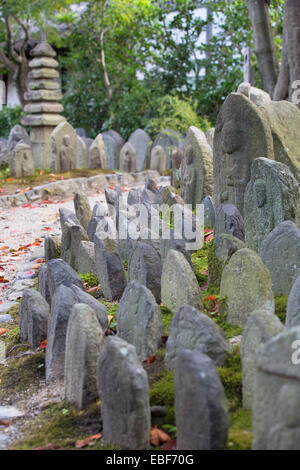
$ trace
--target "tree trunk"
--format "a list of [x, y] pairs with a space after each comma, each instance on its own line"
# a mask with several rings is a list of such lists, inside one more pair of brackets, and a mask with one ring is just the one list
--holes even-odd
[[17, 79], [16, 81], [18, 89], [18, 95], [23, 109], [26, 101], [24, 97], [24, 94], [27, 90], [27, 83], [28, 63], [26, 57], [23, 57], [23, 58], [22, 62], [18, 65]]
[[112, 96], [112, 88], [108, 74], [106, 66], [105, 54], [104, 45], [104, 31], [102, 30], [100, 34], [100, 38], [101, 58], [101, 63], [103, 70], [103, 77], [104, 85], [106, 93], [106, 98], [109, 100]]
[[288, 56], [289, 70], [290, 74], [289, 87], [289, 99], [291, 99], [293, 92], [292, 86], [295, 81], [300, 80], [300, 9], [299, 0], [286, 0], [286, 7], [285, 11], [287, 28]]
[[272, 96], [277, 81], [278, 71], [278, 62], [276, 54], [268, 6], [267, 2], [264, 0], [247, 0], [247, 2], [250, 18], [253, 29], [255, 50], [258, 62], [258, 65], [262, 81], [262, 88]]
[[276, 86], [274, 92], [273, 96], [273, 100], [276, 101], [284, 100], [288, 99], [289, 93], [289, 86], [290, 74], [289, 70], [288, 49], [288, 31], [287, 14], [286, 2], [285, 4], [284, 19], [283, 34], [283, 38], [282, 49], [280, 70]]

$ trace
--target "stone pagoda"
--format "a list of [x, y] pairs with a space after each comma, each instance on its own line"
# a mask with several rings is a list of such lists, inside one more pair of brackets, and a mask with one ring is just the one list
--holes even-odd
[[59, 102], [62, 98], [60, 83], [60, 77], [58, 69], [59, 64], [55, 59], [56, 53], [51, 46], [47, 43], [44, 37], [31, 52], [33, 58], [29, 63], [28, 83], [27, 84], [28, 91], [24, 95], [26, 103], [24, 110], [27, 114], [22, 120], [22, 124], [31, 126], [31, 131], [30, 136], [35, 168], [46, 169], [50, 168], [50, 156], [51, 152], [50, 143], [50, 135], [56, 126], [66, 119], [59, 114], [65, 109]]

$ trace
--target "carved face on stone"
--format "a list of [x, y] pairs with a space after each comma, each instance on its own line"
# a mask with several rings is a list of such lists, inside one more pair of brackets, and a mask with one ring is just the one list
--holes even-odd
[[227, 98], [221, 109], [218, 117], [215, 131], [214, 146], [214, 180], [215, 202], [218, 207], [222, 203], [232, 204], [236, 206], [243, 215], [244, 198], [244, 194], [251, 175], [251, 165], [254, 158], [263, 157], [274, 159], [272, 137], [270, 128], [258, 107], [251, 102], [248, 98], [239, 93], [232, 93]]

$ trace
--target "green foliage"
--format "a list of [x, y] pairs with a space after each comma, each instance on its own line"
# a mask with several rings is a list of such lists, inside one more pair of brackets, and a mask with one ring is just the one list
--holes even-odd
[[168, 309], [165, 307], [161, 305], [160, 307], [162, 315], [162, 319], [164, 327], [165, 333], [167, 336], [169, 333], [169, 325], [173, 317], [173, 313]]
[[202, 118], [197, 115], [197, 102], [193, 103], [191, 98], [180, 98], [176, 95], [166, 95], [157, 101], [157, 116], [149, 120], [146, 127], [151, 135], [155, 135], [164, 129], [171, 129], [177, 131], [181, 134], [186, 134], [189, 127], [194, 126], [199, 128], [205, 132], [211, 127], [211, 125], [206, 118]]
[[10, 132], [11, 128], [18, 124], [20, 124], [21, 119], [24, 115], [25, 114], [22, 109], [21, 106], [17, 106], [13, 108], [9, 108], [5, 106], [4, 106], [2, 110], [1, 112], [0, 110], [0, 137], [2, 137], [7, 138]]
[[208, 252], [208, 244], [205, 243], [202, 248], [191, 255], [191, 260], [194, 267], [196, 277], [200, 286], [201, 286], [206, 283], [208, 278], [206, 273], [208, 266], [208, 258], [207, 260]]
[[240, 409], [230, 415], [230, 427], [228, 440], [227, 447], [228, 450], [251, 450], [251, 446], [253, 438], [252, 429], [252, 414], [250, 410], [244, 409]]
[[175, 405], [174, 382], [174, 372], [165, 371], [158, 376], [156, 381], [151, 385], [150, 390], [150, 406], [158, 405], [167, 407], [166, 415], [160, 420], [159, 425], [162, 426], [165, 424], [171, 425], [175, 425]]
[[230, 411], [234, 411], [242, 406], [242, 372], [241, 363], [240, 350], [237, 345], [228, 356], [225, 365], [222, 367], [217, 367], [218, 372], [221, 380], [224, 387], [226, 396], [229, 403]]
[[280, 295], [282, 296], [276, 296], [275, 299], [275, 315], [277, 315], [281, 322], [284, 323], [285, 323], [286, 319], [286, 312], [287, 308], [288, 296]]
[[86, 288], [94, 287], [98, 286], [99, 282], [97, 278], [93, 273], [89, 272], [90, 273], [80, 273], [79, 276], [83, 282], [84, 283], [86, 283]]

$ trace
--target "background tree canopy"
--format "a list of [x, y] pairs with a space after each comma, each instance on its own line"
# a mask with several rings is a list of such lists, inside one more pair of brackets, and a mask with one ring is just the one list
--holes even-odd
[[[214, 124], [219, 110], [228, 93], [236, 90], [243, 77], [244, 50], [247, 45], [257, 52], [253, 37], [253, 16], [249, 15], [250, 3], [242, 0], [222, 1], [203, 1], [203, 6], [209, 8], [210, 15], [202, 20], [196, 13], [199, 2], [192, 0], [177, 0], [175, 12], [168, 1], [138, 0], [94, 0], [85, 2], [45, 0], [34, 2], [27, 0], [0, 1], [0, 61], [8, 72], [18, 71], [20, 97], [23, 92], [29, 56], [26, 52], [26, 42], [31, 39], [38, 39], [41, 30], [47, 31], [49, 41], [57, 50], [62, 71], [65, 115], [73, 126], [85, 128], [92, 138], [102, 131], [113, 128], [127, 138], [132, 131], [139, 127], [146, 128], [153, 136], [162, 125], [183, 132], [192, 124], [204, 128]], [[284, 0], [274, 0], [267, 8], [277, 62], [281, 60], [284, 14]], [[254, 74], [254, 85], [261, 86], [264, 82], [262, 69], [254, 52], [251, 57]], [[200, 35], [209, 23], [213, 26], [213, 35], [208, 43], [198, 41]]]

